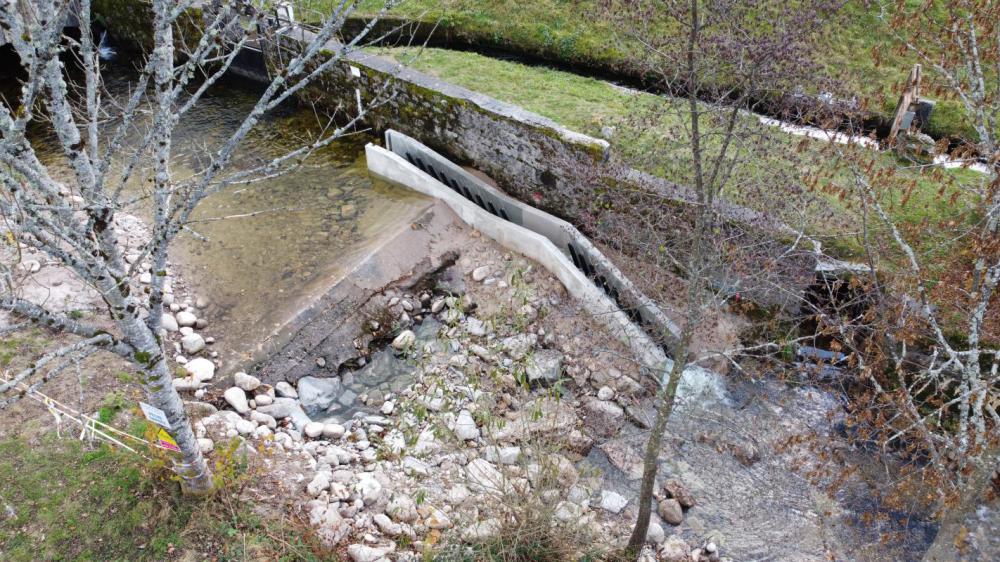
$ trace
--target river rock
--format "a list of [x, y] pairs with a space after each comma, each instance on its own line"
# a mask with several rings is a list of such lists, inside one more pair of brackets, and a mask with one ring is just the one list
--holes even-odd
[[403, 351], [408, 349], [413, 346], [416, 340], [416, 337], [413, 331], [409, 330], [404, 330], [397, 335], [393, 340], [391, 346], [398, 351]]
[[298, 380], [297, 389], [299, 402], [308, 415], [315, 415], [325, 411], [342, 395], [343, 387], [340, 378], [321, 378], [306, 376]]
[[666, 537], [665, 532], [659, 523], [655, 521], [650, 521], [646, 535], [646, 541], [653, 544], [662, 544]]
[[683, 521], [683, 512], [680, 504], [676, 499], [670, 498], [666, 498], [659, 502], [657, 511], [661, 518], [667, 523], [673, 525], [680, 525]]
[[380, 513], [373, 516], [373, 521], [381, 532], [385, 535], [392, 537], [402, 534], [403, 530], [401, 525], [392, 521], [386, 514]]
[[277, 428], [277, 421], [274, 417], [256, 410], [250, 412], [250, 419], [273, 430]]
[[335, 423], [327, 423], [323, 425], [322, 435], [328, 439], [338, 439], [343, 436], [346, 432], [345, 426]]
[[346, 450], [338, 446], [328, 446], [323, 460], [332, 466], [347, 465], [352, 461], [353, 455]]
[[261, 394], [257, 394], [255, 397], [255, 401], [257, 406], [263, 406], [272, 404], [274, 400], [274, 397], [266, 393]]
[[600, 504], [601, 508], [612, 513], [618, 514], [626, 507], [628, 500], [616, 492], [608, 490], [602, 490], [601, 495], [601, 500]]
[[476, 268], [472, 272], [472, 277], [474, 281], [480, 282], [486, 279], [490, 274], [490, 270], [489, 266], [481, 266]]
[[666, 562], [690, 562], [691, 558], [690, 556], [691, 548], [680, 536], [672, 535], [663, 542], [659, 549], [660, 559]]
[[513, 336], [501, 340], [501, 346], [503, 350], [515, 360], [523, 359], [527, 354], [537, 343], [537, 334], [526, 333]]
[[196, 325], [197, 319], [196, 315], [190, 312], [185, 310], [177, 313], [176, 318], [178, 325], [182, 327], [192, 327]]
[[171, 313], [167, 313], [162, 314], [160, 324], [162, 328], [168, 332], [176, 332], [180, 329], [177, 320]]
[[173, 386], [178, 392], [191, 391], [197, 391], [207, 383], [200, 382], [193, 377], [189, 377], [175, 378], [172, 381]]
[[330, 484], [330, 472], [322, 471], [317, 473], [307, 486], [307, 492], [310, 496], [315, 497], [319, 496], [324, 491], [328, 489]]
[[499, 447], [493, 446], [485, 449], [484, 454], [485, 458], [491, 462], [506, 465], [516, 465], [521, 456], [521, 447], [517, 446]]
[[692, 508], [695, 504], [695, 500], [693, 495], [690, 491], [680, 480], [674, 479], [668, 479], [663, 483], [662, 487], [665, 493], [670, 497], [677, 500], [681, 507], [686, 508]]
[[245, 392], [241, 389], [237, 387], [231, 387], [225, 391], [223, 396], [227, 403], [235, 409], [238, 413], [242, 414], [246, 413], [250, 410]]
[[462, 532], [462, 540], [471, 543], [479, 543], [499, 534], [501, 529], [501, 525], [499, 519], [487, 519], [483, 521], [478, 521], [468, 526]]
[[317, 422], [311, 422], [304, 425], [303, 431], [306, 436], [310, 438], [317, 438], [323, 434], [324, 424]]
[[494, 465], [485, 459], [477, 458], [470, 462], [466, 467], [466, 475], [470, 483], [474, 485], [489, 491], [498, 491], [504, 489], [504, 477]]
[[614, 390], [607, 386], [602, 386], [598, 391], [597, 396], [599, 400], [608, 401], [612, 400], [614, 397]]
[[285, 381], [279, 381], [275, 386], [275, 391], [279, 397], [284, 397], [288, 398], [297, 399], [298, 397], [298, 393], [292, 385]]
[[493, 354], [486, 348], [477, 344], [473, 344], [469, 346], [469, 351], [474, 355], [485, 361], [489, 362], [493, 360], [494, 358]]
[[234, 374], [234, 384], [245, 391], [250, 392], [256, 390], [261, 384], [259, 379], [244, 372], [238, 372]]
[[241, 419], [235, 422], [235, 428], [239, 434], [244, 436], [252, 434], [257, 427], [255, 423], [249, 420]]
[[412, 456], [408, 456], [403, 459], [402, 466], [403, 469], [406, 474], [425, 476], [429, 475], [430, 471], [430, 466], [426, 463]]
[[556, 519], [565, 523], [577, 524], [583, 516], [584, 508], [579, 504], [569, 501], [564, 500], [557, 504], [553, 514]]
[[470, 412], [466, 410], [461, 410], [455, 423], [454, 432], [459, 439], [466, 440], [474, 440], [479, 438], [480, 432]]
[[309, 513], [309, 522], [318, 528], [317, 533], [326, 545], [333, 546], [339, 543], [351, 531], [351, 526], [345, 522], [340, 514], [336, 504], [330, 504], [317, 500], [312, 501], [316, 503]]
[[482, 321], [474, 317], [468, 317], [466, 320], [466, 330], [470, 335], [480, 337], [485, 336], [488, 332], [487, 325]]
[[182, 348], [186, 354], [191, 355], [195, 354], [204, 349], [206, 344], [202, 336], [197, 333], [191, 333], [191, 334], [184, 336], [181, 341]]
[[360, 544], [353, 544], [347, 547], [348, 556], [355, 562], [375, 562], [384, 558], [390, 551], [390, 549], [375, 548]]
[[184, 364], [183, 369], [197, 382], [203, 382], [213, 379], [215, 372], [215, 365], [209, 360], [205, 358], [196, 358]]
[[369, 473], [365, 473], [359, 476], [359, 482], [355, 485], [355, 489], [366, 505], [371, 505], [377, 503], [382, 496], [383, 490], [383, 486], [374, 476]]
[[257, 411], [271, 416], [277, 419], [292, 418], [298, 428], [300, 424], [303, 426], [311, 421], [295, 399], [284, 397], [276, 398], [272, 404], [264, 406], [258, 406]]
[[526, 375], [530, 385], [550, 386], [558, 381], [562, 372], [563, 354], [555, 350], [543, 349], [535, 353], [528, 361], [526, 369]]
[[609, 401], [600, 400], [596, 398], [589, 398], [584, 403], [584, 410], [587, 414], [585, 420], [587, 426], [594, 430], [594, 432], [603, 437], [609, 437], [616, 434], [624, 423], [624, 410], [616, 403]]
[[404, 495], [395, 495], [386, 507], [386, 513], [396, 521], [407, 523], [413, 523], [419, 516], [417, 511], [415, 502], [409, 497]]
[[453, 524], [451, 520], [443, 510], [434, 507], [430, 507], [428, 516], [425, 518], [424, 523], [429, 529], [438, 529], [438, 530], [450, 528]]
[[214, 443], [212, 439], [208, 438], [198, 438], [198, 445], [200, 450], [203, 454], [207, 454], [211, 453], [214, 449]]

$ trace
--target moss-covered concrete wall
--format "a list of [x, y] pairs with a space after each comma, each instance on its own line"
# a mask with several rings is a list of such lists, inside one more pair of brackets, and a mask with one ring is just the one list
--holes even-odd
[[[150, 0], [92, 0], [92, 13], [95, 19], [106, 27], [112, 37], [119, 43], [133, 50], [148, 52], [153, 45], [153, 14]], [[201, 39], [202, 13], [201, 8], [190, 8], [179, 17], [174, 29], [176, 46], [180, 49], [187, 45], [195, 45]]]
[[346, 62], [326, 72], [303, 93], [303, 99], [329, 109], [340, 107], [350, 113], [356, 111], [358, 90], [363, 103], [370, 107], [366, 122], [378, 131], [392, 128], [411, 136], [459, 162], [470, 165], [489, 175], [515, 196], [564, 217], [575, 219], [587, 203], [588, 176], [608, 158], [608, 142], [568, 130], [548, 119], [520, 108], [400, 66], [383, 58], [363, 53], [352, 53]]

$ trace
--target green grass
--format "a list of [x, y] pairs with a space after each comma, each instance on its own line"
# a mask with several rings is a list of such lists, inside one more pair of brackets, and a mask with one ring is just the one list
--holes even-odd
[[[644, 49], [621, 37], [600, 12], [597, 0], [406, 0], [391, 12], [396, 16], [437, 23], [441, 34], [448, 34], [485, 47], [498, 48], [559, 62], [611, 69], [637, 69]], [[875, 7], [868, 7], [859, 0], [852, 0], [843, 9], [840, 16], [825, 29], [819, 63], [827, 77], [838, 80], [844, 90], [868, 101], [869, 111], [885, 120], [890, 118], [903, 83], [917, 59], [909, 53], [899, 52]], [[964, 116], [964, 111], [956, 100], [940, 99], [928, 127], [932, 134], [974, 138], [974, 133]], [[382, 4], [382, 0], [360, 0], [360, 12], [370, 16]], [[665, 24], [659, 27], [664, 34], [680, 34], [681, 28], [674, 24]], [[923, 10], [924, 1], [907, 0], [907, 10]], [[329, 4], [330, 0], [309, 0], [314, 5]], [[880, 53], [880, 62], [873, 54], [877, 47]]]
[[24, 354], [25, 356], [37, 353], [42, 350], [47, 340], [44, 336], [42, 331], [36, 328], [33, 328], [0, 337], [0, 368], [6, 367], [10, 366], [14, 359]]
[[[561, 71], [500, 60], [471, 53], [438, 49], [413, 50], [397, 49], [375, 49], [380, 53], [445, 80], [526, 108], [580, 132], [600, 136], [602, 127], [616, 127], [611, 142], [614, 150], [632, 164], [646, 171], [683, 184], [689, 182], [690, 158], [685, 139], [680, 131], [683, 115], [672, 105], [678, 101], [655, 95], [630, 93], [606, 82]], [[951, 170], [938, 175], [898, 169], [895, 183], [900, 189], [886, 193], [895, 219], [915, 226], [925, 221], [940, 222], [968, 220], [972, 202], [962, 196], [953, 204], [950, 196], [959, 189], [955, 184], [982, 181], [983, 176], [967, 170]], [[792, 179], [801, 182], [807, 172], [822, 173], [830, 193], [835, 191], [832, 187], [849, 185], [850, 177], [839, 160], [830, 156], [828, 144], [782, 133], [777, 128], [767, 128], [770, 137], [768, 150], [742, 169], [736, 183], [753, 182], [756, 176], [788, 169]], [[858, 229], [850, 216], [850, 198], [841, 199], [836, 193], [821, 196], [822, 203], [811, 210], [811, 233], [831, 235], [828, 243], [849, 257], [861, 248], [852, 233]], [[877, 156], [877, 165], [887, 170], [896, 170], [899, 163], [891, 153]], [[904, 206], [902, 188], [912, 182], [916, 185]], [[926, 248], [938, 250], [932, 243], [940, 240], [926, 239]], [[653, 123], [641, 116], [651, 113], [657, 115]], [[751, 207], [762, 201], [739, 201]], [[729, 193], [731, 198], [739, 200], [739, 193]], [[843, 214], [843, 219], [836, 219], [834, 214]]]
[[0, 442], [0, 552], [5, 562], [44, 560], [116, 561], [193, 559], [240, 560], [309, 560], [313, 552], [302, 546], [291, 551], [302, 531], [289, 528], [283, 523], [262, 519], [244, 502], [223, 500], [225, 491], [210, 499], [194, 500], [181, 497], [176, 482], [162, 478], [163, 474], [138, 457], [103, 446], [91, 448], [73, 439], [60, 439], [50, 435], [36, 442], [18, 438]]

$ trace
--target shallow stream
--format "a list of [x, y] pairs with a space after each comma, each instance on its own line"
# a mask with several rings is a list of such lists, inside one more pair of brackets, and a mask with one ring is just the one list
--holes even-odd
[[[397, 225], [409, 223], [430, 201], [420, 194], [370, 178], [364, 157], [364, 146], [373, 137], [358, 134], [335, 143], [309, 157], [304, 166], [283, 175], [247, 185], [233, 185], [205, 199], [194, 213], [194, 220], [171, 249], [172, 267], [188, 285], [186, 293], [207, 299], [205, 335], [216, 338], [224, 371], [246, 363], [250, 356], [282, 324], [352, 268]], [[173, 138], [172, 176], [179, 181], [201, 170], [253, 106], [259, 92], [259, 85], [237, 79], [225, 80], [211, 89], [179, 123]], [[320, 132], [319, 118], [307, 108], [288, 106], [268, 115], [245, 140], [229, 170], [236, 170], [264, 163], [309, 141]], [[125, 64], [105, 63], [104, 77], [109, 95], [120, 98], [129, 92], [136, 74]], [[40, 153], [54, 167], [61, 166], [57, 143], [42, 139]], [[131, 197], [148, 193], [141, 183], [150, 176], [148, 170], [138, 171], [126, 189]], [[142, 217], [149, 216], [149, 200], [144, 198], [124, 210]]]

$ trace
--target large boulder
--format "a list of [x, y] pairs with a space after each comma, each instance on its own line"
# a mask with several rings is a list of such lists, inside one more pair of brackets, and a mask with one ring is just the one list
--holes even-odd
[[320, 378], [308, 376], [301, 378], [296, 385], [300, 404], [308, 415], [317, 415], [324, 412], [337, 401], [343, 391], [343, 387], [339, 378]]

